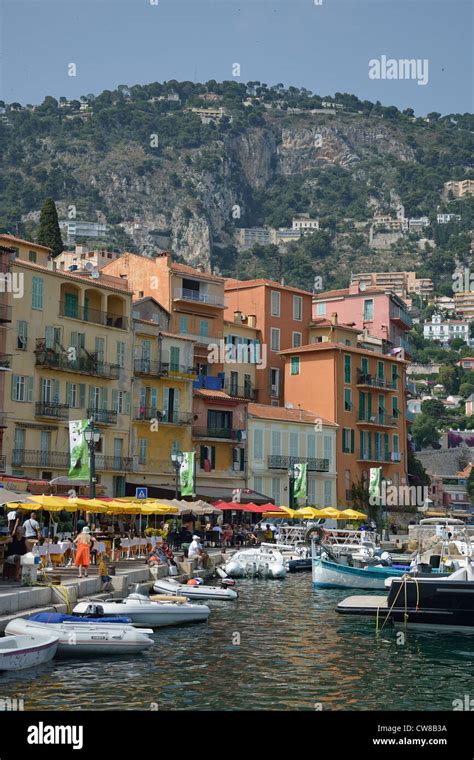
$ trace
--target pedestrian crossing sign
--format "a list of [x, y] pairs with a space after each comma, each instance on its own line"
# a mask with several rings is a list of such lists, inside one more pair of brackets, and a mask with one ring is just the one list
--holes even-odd
[[146, 487], [138, 487], [140, 488], [136, 488], [136, 499], [147, 499], [148, 497], [148, 488]]

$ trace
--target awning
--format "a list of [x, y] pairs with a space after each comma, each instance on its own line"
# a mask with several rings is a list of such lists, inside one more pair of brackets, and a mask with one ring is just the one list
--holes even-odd
[[[215, 502], [219, 500], [226, 502], [232, 502], [234, 489], [222, 486], [218, 484], [214, 485], [200, 485], [199, 478], [196, 487], [196, 498], [209, 502]], [[141, 479], [137, 481], [130, 477], [127, 481], [127, 490], [130, 494], [131, 489], [137, 486], [148, 487], [149, 491], [154, 488], [158, 492], [162, 491], [164, 499], [160, 493], [155, 494], [162, 501], [166, 501], [166, 497], [175, 494], [175, 487], [174, 483], [164, 484], [149, 480], [145, 482]], [[255, 491], [251, 489], [240, 489], [240, 504], [253, 503], [259, 505], [264, 504], [273, 508], [273, 502], [270, 496]]]
[[273, 505], [265, 504], [260, 506], [254, 503], [226, 502], [222, 501], [214, 502], [214, 506], [223, 511], [240, 511], [250, 513], [257, 513], [261, 514], [270, 510], [278, 513], [284, 516], [284, 512], [280, 508]]

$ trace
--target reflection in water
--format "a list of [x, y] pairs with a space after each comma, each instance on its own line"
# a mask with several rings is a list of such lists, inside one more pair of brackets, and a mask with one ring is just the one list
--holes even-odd
[[288, 576], [284, 581], [241, 580], [238, 585], [240, 596], [236, 602], [209, 602], [212, 612], [208, 623], [189, 627], [162, 629], [154, 634], [156, 644], [152, 651], [140, 656], [114, 659], [56, 660], [37, 669], [0, 674], [0, 696], [23, 697], [26, 710], [114, 709], [165, 710], [261, 709], [313, 710], [318, 703], [329, 710], [452, 710], [452, 700], [474, 693], [472, 678], [472, 656], [467, 635], [409, 634], [406, 645], [398, 645], [394, 630], [387, 626], [376, 641], [374, 619], [339, 616], [334, 610], [336, 603], [351, 592], [312, 589], [309, 574]]

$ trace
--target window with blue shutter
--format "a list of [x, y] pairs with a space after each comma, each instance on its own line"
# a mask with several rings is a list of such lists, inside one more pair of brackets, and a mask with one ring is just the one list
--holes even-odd
[[188, 333], [188, 318], [186, 317], [180, 317], [179, 324], [179, 330], [180, 334], [187, 335]]
[[350, 355], [344, 355], [344, 382], [347, 383], [351, 383], [351, 359]]
[[44, 283], [43, 279], [39, 277], [33, 276], [32, 281], [32, 309], [39, 310], [43, 310], [43, 289]]
[[64, 315], [67, 317], [76, 318], [77, 320], [79, 311], [78, 306], [78, 295], [71, 293], [66, 293], [64, 297]]
[[254, 429], [254, 437], [253, 446], [254, 450], [253, 452], [254, 460], [262, 461], [263, 457], [263, 430], [259, 429]]

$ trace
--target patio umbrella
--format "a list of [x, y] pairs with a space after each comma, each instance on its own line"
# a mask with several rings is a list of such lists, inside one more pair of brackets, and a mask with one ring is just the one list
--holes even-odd
[[330, 507], [319, 510], [315, 510], [318, 518], [322, 518], [340, 520], [348, 519], [346, 515], [340, 510]]
[[345, 516], [347, 519], [352, 520], [361, 520], [365, 519], [369, 516], [365, 514], [356, 510], [350, 509], [343, 510], [341, 514]]
[[68, 498], [48, 495], [42, 494], [44, 495], [32, 495], [28, 497], [28, 501], [33, 502], [36, 504], [37, 509], [45, 509], [55, 511], [60, 511], [63, 509], [67, 509], [75, 501]]
[[309, 519], [316, 519], [322, 516], [320, 513], [321, 511], [315, 508], [307, 506], [309, 507], [304, 507], [300, 509], [296, 510], [293, 516], [296, 518]]
[[9, 490], [5, 488], [0, 488], [0, 504], [7, 504], [19, 502], [25, 503], [29, 503], [34, 504], [29, 495], [28, 496], [24, 493], [17, 493]]
[[[297, 510], [295, 510], [289, 507], [284, 506], [280, 506], [282, 507], [279, 507], [279, 511], [277, 514], [280, 516], [287, 516], [291, 518], [295, 517], [297, 513]], [[272, 509], [273, 512], [276, 509]]]

